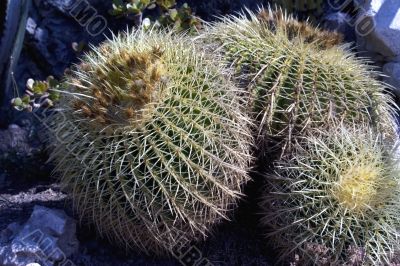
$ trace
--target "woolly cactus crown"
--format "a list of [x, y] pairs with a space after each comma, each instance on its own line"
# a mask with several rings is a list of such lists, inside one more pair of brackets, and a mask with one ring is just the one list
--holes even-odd
[[395, 135], [393, 115], [394, 103], [390, 96], [384, 93], [386, 86], [373, 78], [377, 73], [367, 66], [366, 60], [358, 59], [343, 46], [339, 46], [342, 38], [338, 34], [317, 29], [304, 22], [299, 22], [279, 10], [266, 9], [255, 14], [250, 11], [245, 15], [238, 17], [226, 17], [221, 21], [210, 25], [199, 39], [208, 45], [208, 49], [217, 51], [225, 57], [228, 64], [235, 68], [238, 81], [254, 95], [253, 109], [258, 122], [258, 141], [262, 144], [268, 144], [263, 152], [268, 153], [273, 144], [279, 143], [278, 147], [290, 147], [293, 140], [298, 136], [316, 129], [328, 130], [343, 122], [351, 124], [361, 122], [369, 123], [377, 130], [388, 136]]
[[264, 210], [262, 223], [271, 230], [269, 236], [281, 251], [282, 259], [294, 258], [295, 253], [300, 256], [305, 264], [310, 263], [320, 265], [384, 265], [389, 264], [391, 257], [400, 247], [398, 214], [400, 210], [400, 172], [397, 155], [390, 145], [383, 143], [381, 137], [357, 125], [360, 129], [350, 129], [342, 128], [310, 138], [304, 139], [296, 146], [293, 154], [285, 156], [276, 166], [276, 173], [268, 179], [261, 206]]
[[241, 185], [249, 179], [246, 172], [250, 160], [249, 149], [251, 138], [248, 129], [250, 123], [241, 106], [239, 96], [245, 98], [246, 93], [237, 89], [232, 83], [228, 72], [217, 58], [211, 58], [196, 50], [193, 42], [184, 36], [177, 36], [172, 33], [139, 30], [115, 36], [86, 55], [67, 80], [71, 91], [66, 93], [62, 102], [63, 111], [50, 118], [57, 137], [52, 157], [57, 163], [56, 173], [61, 176], [62, 182], [72, 194], [73, 202], [82, 219], [94, 223], [100, 233], [128, 248], [137, 247], [147, 253], [160, 254], [206, 236], [213, 225], [228, 217], [241, 193]]

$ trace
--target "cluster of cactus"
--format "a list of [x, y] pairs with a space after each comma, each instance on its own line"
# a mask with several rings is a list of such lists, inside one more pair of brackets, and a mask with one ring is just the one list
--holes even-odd
[[128, 1], [124, 0], [113, 0], [113, 8], [110, 12], [110, 14], [118, 17], [125, 17], [135, 19], [137, 23], [141, 25], [143, 13], [147, 10], [151, 10], [158, 9], [159, 16], [154, 24], [148, 18], [143, 21], [145, 27], [148, 28], [156, 26], [167, 27], [174, 27], [178, 31], [183, 31], [196, 32], [202, 26], [199, 18], [195, 16], [191, 8], [185, 3], [178, 8], [175, 0], [132, 0]]
[[[361, 125], [354, 125], [358, 129], [342, 127], [330, 132], [322, 132], [315, 136], [302, 139], [292, 155], [286, 156], [276, 163], [275, 173], [266, 178], [268, 184], [260, 206], [264, 209], [262, 224], [270, 228], [270, 232], [268, 236], [280, 252], [281, 259], [295, 258], [296, 254], [300, 257], [300, 265], [389, 265], [394, 254], [398, 250], [400, 242], [398, 229], [400, 225], [399, 213], [400, 207], [400, 171], [396, 150], [392, 151], [392, 146], [383, 142], [382, 137]], [[348, 254], [353, 249], [353, 255]]]
[[262, 152], [270, 156], [272, 147], [277, 146], [282, 152], [290, 150], [290, 146], [296, 138], [317, 129], [327, 131], [344, 122], [352, 123], [367, 122], [380, 131], [386, 133], [385, 138], [395, 135], [395, 124], [393, 118], [393, 101], [389, 95], [385, 94], [385, 86], [374, 78], [375, 73], [362, 61], [357, 59], [343, 47], [337, 45], [342, 41], [338, 34], [319, 30], [305, 23], [300, 22], [280, 11], [274, 12], [270, 9], [261, 11], [258, 15], [250, 12], [248, 19], [245, 15], [238, 17], [228, 17], [210, 27], [199, 39], [210, 43], [210, 50], [220, 50], [228, 64], [233, 66], [237, 79], [252, 95], [254, 100], [252, 104], [258, 125], [257, 139]]
[[[322, 31], [307, 24], [299, 22], [279, 10], [275, 11], [268, 9], [256, 14], [251, 13], [238, 17], [227, 17], [223, 21], [212, 24], [199, 39], [201, 43], [206, 43], [209, 51], [218, 51], [235, 72], [236, 80], [252, 95], [250, 104], [256, 125], [255, 136], [262, 145], [256, 145], [260, 148], [259, 168], [269, 173], [272, 160], [276, 169], [276, 175], [266, 174], [267, 185], [263, 192], [261, 207], [264, 211], [263, 225], [272, 230], [268, 237], [282, 252], [282, 262], [301, 260], [300, 265], [349, 263], [353, 265], [377, 263], [388, 263], [390, 257], [399, 247], [398, 220], [396, 215], [400, 210], [398, 199], [400, 188], [398, 183], [400, 176], [390, 149], [397, 136], [394, 115], [396, 107], [390, 95], [386, 93], [387, 87], [375, 79], [378, 74], [368, 66], [366, 60], [358, 59], [344, 46], [340, 46], [341, 38], [338, 34]], [[359, 126], [362, 130], [354, 132], [342, 128]], [[273, 155], [277, 150], [280, 156]]]
[[95, 224], [99, 232], [127, 248], [136, 247], [147, 253], [162, 254], [185, 245], [189, 241], [204, 238], [213, 225], [230, 217], [230, 213], [241, 194], [241, 186], [249, 179], [247, 173], [250, 160], [249, 146], [251, 142], [250, 121], [240, 104], [246, 92], [236, 88], [224, 66], [200, 51], [189, 38], [165, 32], [139, 30], [115, 36], [87, 54], [65, 79], [69, 86], [61, 98], [62, 111], [49, 117], [48, 122], [54, 132], [54, 150], [51, 157], [57, 161], [56, 170], [65, 188], [71, 193], [75, 207], [82, 219]]
[[400, 209], [400, 170], [396, 164], [395, 140], [397, 136], [394, 119], [395, 105], [383, 84], [375, 79], [378, 74], [364, 60], [356, 58], [341, 42], [341, 35], [320, 30], [296, 20], [279, 10], [270, 9], [235, 17], [227, 17], [206, 27], [203, 33], [195, 38], [170, 32], [142, 29], [115, 36], [84, 56], [81, 62], [66, 77], [67, 87], [60, 97], [60, 110], [49, 117], [48, 123], [54, 132], [54, 149], [50, 157], [56, 162], [56, 172], [69, 192], [81, 218], [94, 224], [100, 233], [129, 249], [135, 247], [147, 253], [163, 254], [205, 237], [214, 225], [229, 218], [241, 195], [242, 187], [247, 180], [253, 141], [258, 149], [260, 169], [269, 171], [272, 162], [275, 170], [265, 174], [267, 183], [260, 203], [263, 210], [262, 224], [271, 230], [268, 236], [281, 252], [281, 261], [293, 260], [302, 264], [386, 264], [399, 246], [399, 221], [396, 216]]

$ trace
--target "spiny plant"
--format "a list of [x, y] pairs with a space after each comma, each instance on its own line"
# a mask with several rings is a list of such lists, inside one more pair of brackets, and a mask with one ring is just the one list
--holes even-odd
[[250, 159], [249, 148], [251, 144], [251, 135], [248, 131], [250, 120], [244, 113], [240, 102], [246, 94], [232, 84], [228, 70], [216, 60], [197, 50], [193, 42], [187, 37], [165, 32], [139, 30], [115, 36], [87, 54], [65, 79], [69, 89], [61, 94], [60, 111], [47, 120], [54, 132], [55, 142], [51, 157], [56, 163], [56, 173], [60, 176], [62, 183], [71, 193], [74, 205], [81, 219], [93, 223], [101, 234], [129, 249], [136, 247], [146, 253], [164, 254], [174, 249], [205, 237], [213, 225], [228, 218], [241, 194], [241, 185], [250, 179], [246, 174]]
[[258, 126], [257, 139], [263, 153], [270, 154], [270, 148], [278, 146], [280, 152], [289, 151], [292, 142], [295, 138], [315, 129], [328, 130], [343, 122], [353, 123], [368, 122], [377, 130], [388, 136], [395, 136], [393, 115], [394, 103], [390, 95], [385, 94], [386, 86], [374, 78], [378, 73], [368, 66], [366, 60], [358, 59], [345, 46], [341, 45], [341, 35], [334, 33], [320, 30], [311, 26], [305, 22], [300, 22], [279, 10], [270, 9], [262, 9], [258, 14], [250, 12], [238, 17], [225, 17], [219, 22], [209, 25], [198, 40], [205, 43], [210, 51], [217, 51], [225, 57], [228, 64], [233, 66], [237, 79], [243, 87], [247, 87], [254, 100], [252, 104]]
[[384, 142], [381, 135], [373, 133], [367, 126], [353, 125], [359, 129], [341, 127], [335, 131], [321, 133], [315, 136], [300, 139], [292, 154], [285, 156], [275, 164], [275, 171], [267, 179], [267, 184], [261, 201], [262, 215], [262, 224], [270, 229], [268, 237], [280, 252], [281, 261], [293, 259], [297, 256], [301, 265], [389, 265], [392, 256], [400, 247], [399, 243], [400, 181], [400, 172], [397, 155], [391, 143]]

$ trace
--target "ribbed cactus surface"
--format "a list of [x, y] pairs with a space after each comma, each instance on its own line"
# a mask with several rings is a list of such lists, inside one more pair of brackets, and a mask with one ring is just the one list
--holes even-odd
[[341, 38], [338, 34], [319, 30], [305, 23], [299, 22], [282, 12], [271, 10], [263, 10], [257, 15], [249, 12], [248, 16], [228, 17], [209, 26], [206, 31], [199, 39], [209, 44], [209, 49], [219, 51], [236, 70], [236, 76], [242, 86], [247, 87], [254, 99], [253, 108], [258, 124], [258, 142], [267, 143], [266, 154], [275, 142], [285, 150], [297, 136], [303, 135], [315, 129], [328, 130], [343, 122], [351, 123], [367, 122], [379, 131], [389, 136], [394, 134], [394, 124], [392, 116], [394, 104], [390, 96], [385, 94], [386, 86], [375, 79], [376, 74], [363, 59], [358, 59], [349, 51], [344, 46], [340, 46]]
[[172, 33], [139, 30], [115, 36], [86, 55], [67, 77], [69, 89], [64, 95], [59, 112], [48, 120], [57, 136], [52, 157], [57, 165], [55, 173], [60, 176], [63, 185], [71, 192], [74, 205], [81, 219], [93, 223], [101, 234], [129, 248], [138, 248], [147, 253], [162, 254], [185, 245], [192, 241], [204, 238], [213, 225], [228, 218], [241, 194], [241, 185], [249, 180], [246, 172], [251, 158], [249, 151], [251, 136], [249, 129], [250, 120], [242, 109], [241, 101], [246, 97], [246, 93], [236, 88], [230, 80], [230, 75], [217, 58], [209, 56], [196, 49], [192, 41], [183, 36], [176, 36]]
[[334, 131], [321, 133], [313, 137], [301, 139], [294, 149], [293, 153], [284, 157], [278, 162], [274, 173], [268, 176], [267, 183], [260, 205], [264, 209], [262, 224], [271, 231], [267, 236], [280, 253], [282, 261], [294, 261], [297, 254], [300, 265], [391, 265], [395, 252], [399, 251], [400, 243], [398, 228], [400, 224], [398, 215], [400, 210], [400, 169], [398, 163], [398, 155], [391, 145], [382, 141], [382, 136], [377, 135], [362, 125], [353, 125], [355, 128], [340, 128]]

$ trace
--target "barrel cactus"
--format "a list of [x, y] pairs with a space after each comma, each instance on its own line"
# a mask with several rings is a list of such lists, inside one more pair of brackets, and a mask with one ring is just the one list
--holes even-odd
[[399, 251], [400, 245], [399, 233], [400, 191], [400, 172], [397, 155], [390, 143], [385, 143], [380, 136], [360, 125], [355, 125], [358, 129], [340, 128], [335, 131], [320, 134], [311, 138], [301, 139], [294, 149], [293, 154], [285, 156], [276, 164], [275, 173], [269, 176], [266, 189], [260, 205], [264, 210], [262, 224], [270, 229], [269, 239], [280, 252], [282, 261], [299, 259], [301, 265], [389, 265], [394, 253]]
[[305, 22], [299, 22], [290, 16], [279, 10], [266, 9], [256, 14], [249, 11], [249, 14], [238, 17], [226, 17], [222, 21], [209, 25], [204, 33], [198, 39], [207, 45], [208, 49], [217, 51], [225, 57], [228, 63], [236, 69], [236, 78], [253, 96], [253, 109], [258, 125], [257, 137], [259, 144], [262, 153], [269, 153], [272, 147], [279, 147], [278, 151], [289, 151], [294, 139], [315, 129], [328, 130], [335, 127], [339, 123], [350, 123], [367, 122], [387, 137], [395, 135], [393, 115], [394, 104], [391, 96], [385, 93], [387, 87], [375, 79], [378, 74], [368, 66], [365, 60], [359, 59], [341, 43], [341, 36], [335, 33], [320, 30], [311, 26]]
[[63, 93], [59, 112], [49, 118], [48, 122], [56, 137], [51, 158], [56, 162], [56, 173], [61, 179], [63, 185], [71, 193], [74, 206], [77, 210], [82, 221], [92, 222], [101, 234], [129, 249], [136, 248], [149, 254], [165, 254], [192, 241], [203, 239], [214, 225], [228, 218], [241, 195], [241, 187], [248, 179], [247, 171], [251, 156], [248, 150], [252, 139], [249, 130], [250, 120], [242, 109], [241, 101], [246, 98], [246, 93], [236, 88], [231, 81], [229, 72], [218, 60], [198, 51], [189, 38], [164, 32], [138, 30], [115, 36], [84, 56], [81, 63], [71, 70], [65, 79], [70, 88]]

